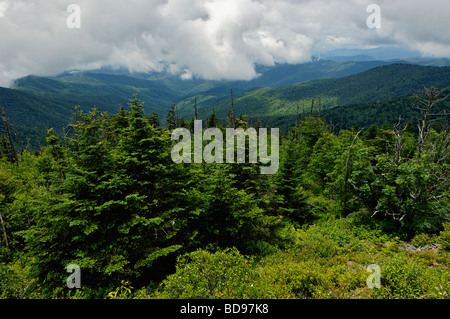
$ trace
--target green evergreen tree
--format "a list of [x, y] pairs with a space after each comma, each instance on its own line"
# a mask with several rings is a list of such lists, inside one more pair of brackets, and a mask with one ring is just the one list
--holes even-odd
[[281, 195], [281, 201], [279, 204], [279, 213], [287, 218], [297, 225], [301, 225], [306, 222], [311, 220], [312, 216], [309, 214], [310, 208], [307, 203], [307, 196], [301, 184], [300, 172], [296, 161], [297, 155], [296, 143], [293, 141], [289, 141], [284, 144], [279, 171], [276, 178], [277, 184], [277, 194]]
[[168, 125], [168, 129], [173, 130], [180, 126], [179, 125], [178, 117], [176, 108], [175, 104], [172, 103], [169, 110], [167, 118]]
[[211, 128], [219, 126], [218, 125], [218, 120], [215, 113], [214, 111], [208, 121], [207, 126], [207, 128]]

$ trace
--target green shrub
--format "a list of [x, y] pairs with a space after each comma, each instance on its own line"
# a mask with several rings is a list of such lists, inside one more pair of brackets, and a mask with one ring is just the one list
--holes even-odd
[[443, 247], [445, 250], [450, 251], [450, 223], [444, 223], [444, 230], [440, 232], [440, 235], [437, 240]]
[[254, 298], [254, 292], [253, 285], [256, 280], [256, 274], [252, 271], [251, 264], [251, 260], [243, 256], [235, 249], [227, 249], [213, 253], [203, 250], [199, 250], [179, 257], [177, 263], [176, 272], [165, 279], [156, 293], [157, 298], [193, 299], [224, 298]]
[[338, 245], [331, 236], [325, 233], [323, 228], [319, 227], [316, 225], [311, 225], [308, 229], [304, 230], [299, 230], [296, 246], [305, 252], [309, 255], [313, 257], [323, 258], [335, 256], [338, 252]]
[[264, 298], [284, 298], [286, 299], [299, 298], [303, 299], [308, 298], [323, 298], [327, 297], [331, 286], [331, 281], [326, 271], [324, 271], [320, 265], [312, 261], [306, 261], [297, 263], [293, 262], [285, 264], [279, 264], [264, 267], [261, 272], [261, 276], [259, 286], [264, 287], [265, 291]]
[[424, 233], [420, 233], [422, 234], [417, 234], [411, 241], [412, 244], [417, 247], [423, 247], [430, 244], [435, 243], [437, 238], [436, 236], [431, 235]]
[[448, 298], [450, 277], [450, 273], [445, 269], [424, 266], [417, 262], [402, 254], [397, 254], [385, 259], [381, 266], [381, 287], [377, 297], [386, 298], [405, 298], [409, 299], [426, 298]]
[[29, 273], [30, 267], [17, 262], [16, 263], [4, 264], [0, 264], [0, 299], [21, 299], [28, 298], [33, 296], [34, 280], [29, 278]]
[[279, 248], [267, 242], [262, 240], [259, 240], [250, 247], [251, 251], [252, 251], [256, 252], [258, 256], [267, 256], [275, 253], [279, 251]]
[[310, 252], [311, 256], [322, 258], [330, 258], [339, 254], [357, 249], [358, 244], [361, 240], [359, 236], [366, 238], [377, 238], [378, 231], [368, 229], [362, 226], [357, 226], [351, 218], [347, 218], [337, 219], [331, 218], [327, 220], [323, 220], [318, 223], [298, 231], [296, 242], [296, 246]]
[[370, 274], [366, 270], [366, 266], [350, 261], [349, 261], [344, 264], [337, 264], [331, 266], [326, 269], [329, 273], [331, 279], [332, 277], [333, 285], [332, 292], [330, 297], [337, 298], [348, 298], [356, 296], [355, 292], [356, 290], [366, 288], [366, 282], [367, 278]]

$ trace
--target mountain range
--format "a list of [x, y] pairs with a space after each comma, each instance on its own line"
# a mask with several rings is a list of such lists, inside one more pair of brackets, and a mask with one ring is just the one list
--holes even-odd
[[[426, 67], [417, 65], [401, 64], [392, 64], [371, 69], [354, 75], [333, 79], [313, 80], [275, 88], [269, 88], [265, 87], [253, 89], [234, 99], [236, 113], [243, 113], [262, 120], [271, 118], [272, 124], [279, 126], [284, 123], [292, 126], [293, 120], [288, 121], [287, 117], [293, 118], [299, 111], [303, 113], [304, 107], [309, 113], [314, 99], [315, 103], [314, 111], [318, 112], [319, 104], [323, 115], [327, 115], [327, 110], [340, 106], [372, 104], [376, 102], [389, 101], [401, 97], [408, 97], [422, 90], [423, 86], [443, 88], [450, 86], [450, 67]], [[214, 106], [217, 117], [225, 119], [230, 106], [230, 101], [223, 101]], [[400, 113], [386, 123], [398, 120]], [[378, 122], [375, 117], [373, 124], [384, 124]], [[412, 104], [405, 105], [405, 110]], [[410, 118], [403, 116], [404, 119], [411, 120]]]
[[[113, 114], [128, 103], [134, 93], [143, 102], [146, 113], [158, 112], [163, 125], [171, 104], [176, 104], [179, 117], [189, 120], [193, 117], [194, 98], [197, 100], [199, 113], [203, 119], [204, 113], [208, 117], [214, 112], [219, 119], [226, 120], [231, 101], [231, 89], [233, 93], [236, 114], [245, 113], [250, 121], [259, 121], [264, 124], [286, 128], [292, 125], [301, 113], [310, 113], [312, 102], [316, 113], [320, 109], [322, 116], [347, 129], [353, 117], [352, 125], [362, 125], [391, 123], [403, 114], [402, 118], [411, 119], [415, 114], [408, 109], [412, 95], [420, 91], [424, 85], [443, 88], [450, 87], [450, 61], [445, 59], [433, 59], [413, 58], [403, 61], [394, 60], [382, 61], [359, 55], [353, 57], [324, 59], [314, 58], [312, 62], [297, 65], [279, 64], [271, 67], [257, 66], [258, 77], [250, 81], [211, 81], [200, 79], [183, 80], [179, 76], [168, 73], [132, 73], [122, 69], [103, 69], [86, 72], [72, 71], [51, 77], [44, 77], [32, 75], [17, 79], [10, 88], [0, 88], [0, 104], [22, 143], [26, 140], [34, 147], [42, 142], [46, 129], [53, 127], [56, 132], [62, 132], [62, 127], [70, 122], [74, 107], [78, 105], [85, 110], [95, 107]], [[360, 115], [349, 114], [350, 109]]]

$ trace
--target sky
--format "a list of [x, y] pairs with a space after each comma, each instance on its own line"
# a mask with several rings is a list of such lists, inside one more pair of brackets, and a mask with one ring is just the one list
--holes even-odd
[[[340, 48], [373, 48], [381, 46], [401, 47], [417, 51], [423, 56], [450, 57], [450, 0], [211, 0], [0, 0], [0, 86], [9, 86], [12, 80], [31, 74], [45, 76], [58, 74], [66, 70], [89, 70], [109, 66], [141, 72], [168, 71], [187, 79], [194, 77], [208, 79], [233, 79], [248, 80], [257, 76], [255, 65], [273, 65], [277, 63], [302, 63], [310, 61], [312, 54]], [[374, 11], [367, 12], [369, 4], [377, 4], [380, 9], [379, 28], [369, 28], [367, 20]], [[76, 4], [79, 11], [75, 10], [71, 4]]]

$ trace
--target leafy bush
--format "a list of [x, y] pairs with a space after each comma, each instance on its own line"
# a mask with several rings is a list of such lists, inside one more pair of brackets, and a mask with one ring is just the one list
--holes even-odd
[[315, 224], [297, 231], [296, 246], [302, 249], [310, 252], [311, 256], [322, 258], [329, 258], [341, 253], [355, 249], [360, 245], [361, 240], [369, 240], [377, 243], [388, 240], [388, 236], [383, 236], [378, 229], [371, 229], [365, 225], [359, 225], [351, 217], [338, 219], [332, 218], [320, 221]]
[[437, 237], [425, 233], [421, 233], [421, 234], [416, 235], [411, 241], [412, 244], [417, 247], [423, 247], [427, 245], [431, 244], [435, 242]]
[[297, 263], [292, 262], [287, 264], [281, 264], [265, 267], [262, 272], [259, 286], [264, 287], [266, 292], [264, 297], [287, 298], [322, 298], [326, 297], [331, 285], [330, 277], [327, 272], [322, 269], [318, 264], [312, 261], [305, 261]]
[[198, 299], [207, 298], [254, 298], [253, 285], [256, 279], [255, 273], [252, 271], [251, 260], [242, 255], [235, 249], [227, 249], [213, 253], [203, 250], [199, 250], [179, 257], [178, 260], [175, 273], [167, 277], [161, 284], [160, 291], [156, 292], [156, 296], [160, 298]]
[[[351, 228], [352, 222], [351, 218], [324, 222], [296, 231], [296, 244], [290, 248], [271, 253], [257, 260], [243, 256], [235, 248], [213, 252], [201, 250], [179, 257], [176, 272], [166, 278], [155, 293], [149, 296], [159, 298], [268, 298], [286, 299], [299, 298], [448, 298], [450, 275], [448, 268], [448, 253], [444, 251], [407, 252], [401, 249], [401, 244], [397, 238], [374, 243], [371, 239], [359, 239], [354, 233], [370, 238], [376, 233], [364, 228]], [[367, 270], [369, 264], [378, 264], [381, 269], [381, 287], [370, 289], [367, 285], [367, 280], [370, 274]], [[140, 290], [139, 297], [146, 296]]]
[[34, 280], [29, 278], [29, 273], [30, 267], [22, 265], [18, 262], [16, 263], [4, 264], [0, 264], [0, 299], [4, 298], [13, 299], [18, 299], [29, 298], [33, 296], [32, 290], [33, 292]]
[[386, 259], [381, 266], [381, 288], [376, 297], [383, 298], [448, 298], [450, 286], [450, 274], [447, 270], [440, 268], [427, 267], [413, 260], [402, 254], [397, 254]]
[[440, 236], [439, 236], [437, 241], [441, 244], [442, 244], [444, 249], [448, 251], [450, 251], [450, 223], [444, 223], [444, 230], [440, 232]]

